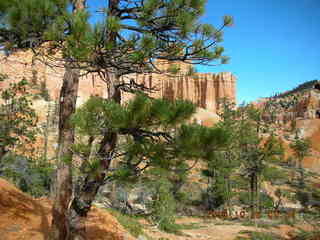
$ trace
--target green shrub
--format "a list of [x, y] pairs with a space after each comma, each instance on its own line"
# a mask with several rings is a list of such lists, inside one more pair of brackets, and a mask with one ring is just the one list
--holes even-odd
[[307, 207], [309, 205], [311, 194], [305, 191], [298, 191], [296, 194], [297, 201], [298, 200], [301, 204], [302, 206]]
[[175, 211], [176, 209], [174, 197], [170, 191], [172, 185], [165, 177], [161, 177], [160, 179], [155, 182], [155, 198], [150, 207], [152, 211], [152, 221], [158, 225], [159, 229], [168, 232], [174, 233], [178, 233], [179, 229], [178, 225], [175, 222]]
[[282, 189], [281, 188], [281, 192], [282, 196], [293, 202], [297, 202], [295, 201], [297, 200], [294, 192], [288, 190]]
[[[259, 198], [259, 204], [261, 209], [272, 209], [274, 205], [273, 199], [267, 194], [265, 193], [260, 193]], [[246, 206], [250, 206], [250, 193], [248, 192], [240, 192], [239, 195], [238, 199], [239, 203]]]
[[274, 201], [273, 200], [269, 195], [265, 193], [261, 193], [260, 196], [260, 205], [262, 209], [272, 209], [274, 205]]
[[20, 189], [24, 192], [28, 193], [34, 197], [40, 197], [49, 194], [52, 180], [52, 176], [54, 171], [54, 166], [47, 162], [45, 162], [40, 159], [35, 160], [22, 156], [9, 153], [3, 159], [3, 166], [1, 169], [1, 176], [7, 179], [12, 182]]
[[139, 237], [138, 236], [143, 234], [143, 228], [141, 224], [139, 223], [135, 217], [120, 213], [119, 211], [112, 209], [108, 209], [108, 213], [109, 212], [115, 217], [116, 217], [120, 224], [129, 232], [135, 237]]
[[245, 226], [256, 226], [260, 228], [271, 228], [279, 225], [279, 223], [277, 222], [270, 223], [262, 222], [255, 222], [250, 220], [246, 222], [243, 222], [242, 225]]
[[298, 234], [291, 239], [294, 240], [315, 240], [320, 239], [320, 230], [311, 231], [307, 231], [300, 229]]
[[269, 232], [256, 232], [248, 231], [244, 230], [246, 231], [241, 231], [238, 233], [242, 234], [246, 234], [250, 237], [249, 238], [237, 237], [236, 240], [249, 240], [247, 239], [254, 240], [278, 240], [282, 239], [279, 235]]
[[227, 193], [225, 189], [225, 179], [221, 176], [216, 178], [214, 183], [210, 184], [206, 191], [202, 193], [202, 200], [205, 205], [207, 210], [213, 210], [218, 208], [222, 206], [226, 203], [228, 197]]
[[264, 170], [264, 178], [269, 181], [270, 181], [275, 185], [281, 185], [285, 183], [288, 179], [288, 178], [283, 170], [278, 168], [272, 167], [266, 167]]
[[240, 204], [249, 206], [250, 204], [250, 193], [248, 192], [240, 192], [239, 195], [238, 199]]

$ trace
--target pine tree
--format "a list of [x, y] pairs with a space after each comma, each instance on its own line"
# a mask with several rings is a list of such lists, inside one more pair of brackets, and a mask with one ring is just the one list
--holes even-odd
[[[14, 151], [18, 148], [26, 153], [29, 150], [34, 150], [32, 149], [28, 149], [27, 146], [35, 142], [35, 138], [37, 133], [36, 125], [37, 127], [37, 119], [35, 111], [32, 107], [31, 99], [31, 95], [27, 91], [28, 82], [25, 78], [16, 83], [10, 83], [9, 87], [5, 89], [0, 89], [1, 104], [0, 105], [0, 165], [2, 159], [6, 153], [10, 151]], [[0, 74], [0, 82], [6, 80], [7, 76]]]
[[[251, 209], [253, 215], [259, 207], [260, 197], [259, 193], [260, 185], [268, 168], [268, 165], [276, 156], [283, 155], [283, 150], [278, 142], [268, 128], [268, 125], [263, 120], [260, 110], [251, 105], [241, 106], [239, 110], [239, 151], [239, 158], [241, 159], [244, 175], [249, 181]], [[267, 132], [271, 135], [264, 144], [262, 132]]]
[[[85, 0], [76, 0], [72, 1], [73, 7], [73, 13], [68, 12], [68, 0], [24, 0], [22, 1], [2, 1], [0, 5], [0, 16], [2, 16], [0, 26], [0, 44], [9, 52], [19, 49], [23, 49], [32, 48], [36, 55], [43, 56], [55, 51], [55, 43], [59, 42], [65, 45], [66, 40], [53, 35], [48, 33], [49, 28], [59, 34], [60, 37], [67, 37], [74, 40], [73, 45], [80, 48], [79, 43], [82, 39], [76, 29], [82, 27], [79, 23], [81, 16], [86, 15], [80, 10], [84, 8]], [[79, 75], [79, 70], [71, 60], [74, 59], [74, 53], [69, 54], [63, 53], [63, 57], [62, 62], [65, 68], [65, 73], [63, 79], [63, 84], [60, 93], [59, 133], [58, 144], [58, 163], [57, 178], [55, 182], [56, 188], [56, 192], [53, 210], [52, 235], [52, 239], [66, 239], [68, 234], [72, 238], [74, 237], [70, 233], [67, 214], [65, 210], [71, 200], [72, 184], [70, 172], [71, 172], [71, 160], [67, 163], [61, 159], [72, 159], [72, 155], [70, 149], [74, 141], [74, 134], [73, 129], [69, 123], [71, 115], [75, 111], [78, 87]], [[52, 47], [48, 47], [47, 43], [50, 43]], [[42, 52], [48, 50], [45, 54]], [[64, 28], [68, 25], [68, 29]], [[79, 36], [75, 37], [76, 33]]]
[[[164, 181], [171, 185], [170, 189], [159, 183], [159, 191], [165, 191], [165, 195], [172, 194], [173, 188], [170, 182], [172, 175], [180, 171], [186, 160], [192, 160], [205, 159], [212, 149], [219, 149], [225, 144], [227, 136], [221, 128], [209, 128], [197, 125], [185, 125], [184, 123], [195, 111], [195, 107], [191, 102], [178, 100], [174, 104], [162, 99], [152, 99], [140, 92], [133, 100], [123, 105], [119, 104], [112, 100], [104, 100], [100, 98], [93, 97], [81, 108], [76, 113], [73, 120], [77, 130], [83, 137], [83, 141], [78, 143], [73, 151], [84, 160], [81, 169], [83, 177], [79, 185], [81, 187], [75, 195], [74, 208], [87, 214], [99, 186], [108, 179], [114, 179], [125, 181], [136, 182], [138, 176], [145, 174], [155, 182], [157, 182], [157, 174], [161, 173], [162, 177], [169, 176]], [[105, 129], [111, 129], [123, 138], [122, 144], [117, 146], [109, 157], [110, 161], [118, 158], [119, 164], [115, 170], [99, 179], [101, 171], [99, 151], [100, 143], [93, 147], [90, 139], [103, 136]], [[155, 203], [156, 215], [162, 215], [159, 203]], [[86, 197], [86, 205], [80, 205], [84, 196]], [[160, 220], [156, 217], [160, 222], [164, 221], [170, 225], [166, 220]]]
[[208, 186], [206, 195], [207, 201], [207, 209], [212, 210], [226, 204], [230, 211], [231, 205], [230, 201], [232, 197], [232, 182], [231, 177], [234, 172], [234, 169], [240, 166], [240, 162], [238, 156], [238, 148], [237, 137], [238, 131], [237, 112], [234, 104], [229, 99], [225, 98], [220, 100], [219, 109], [220, 122], [216, 126], [224, 131], [228, 137], [228, 141], [226, 143], [224, 148], [218, 149], [211, 149], [212, 153], [208, 155], [206, 160], [207, 168], [203, 173], [208, 179]]
[[299, 180], [299, 184], [300, 188], [304, 188], [305, 183], [304, 182], [304, 170], [302, 164], [303, 161], [305, 157], [309, 156], [311, 152], [311, 143], [309, 139], [305, 139], [300, 136], [299, 137], [299, 132], [297, 129], [296, 134], [296, 135], [293, 141], [290, 145], [290, 148], [292, 148], [294, 152], [294, 155], [296, 159], [296, 166], [295, 166], [300, 174]]
[[[0, 9], [1, 22], [0, 27], [0, 43], [9, 50], [24, 48], [31, 48], [38, 54], [62, 61], [66, 69], [60, 96], [59, 147], [58, 156], [60, 160], [57, 176], [57, 195], [54, 206], [53, 217], [54, 238], [65, 239], [69, 233], [70, 240], [78, 234], [79, 239], [84, 239], [83, 228], [84, 224], [76, 224], [81, 218], [81, 211], [77, 209], [68, 217], [64, 210], [70, 205], [72, 179], [70, 162], [72, 158], [71, 146], [74, 140], [74, 132], [69, 120], [72, 113], [74, 113], [79, 79], [79, 68], [85, 72], [97, 72], [108, 84], [108, 96], [119, 104], [121, 100], [121, 91], [135, 92], [139, 90], [148, 90], [145, 86], [141, 86], [132, 80], [122, 82], [120, 77], [130, 73], [162, 72], [155, 65], [155, 60], [180, 61], [192, 64], [208, 64], [214, 60], [219, 60], [223, 63], [227, 62], [228, 58], [222, 55], [224, 49], [216, 44], [222, 41], [222, 31], [224, 27], [232, 25], [232, 19], [226, 16], [221, 27], [217, 29], [209, 24], [201, 24], [198, 20], [204, 12], [205, 1], [163, 0], [132, 1], [120, 0], [109, 0], [107, 9], [105, 9], [105, 20], [93, 26], [88, 23], [88, 13], [84, 8], [85, 0], [76, 0], [72, 1], [74, 11], [70, 13], [67, 0], [30, 0], [12, 1], [7, 0], [1, 2]], [[96, 181], [105, 176], [108, 171], [111, 161], [110, 157], [117, 146], [117, 133], [111, 129], [107, 129], [100, 143], [99, 153], [101, 170], [97, 177]]]

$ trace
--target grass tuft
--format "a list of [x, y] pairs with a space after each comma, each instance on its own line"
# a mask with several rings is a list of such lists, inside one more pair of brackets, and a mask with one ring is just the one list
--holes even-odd
[[119, 223], [129, 232], [135, 237], [139, 237], [138, 236], [143, 234], [143, 225], [138, 222], [137, 217], [132, 216], [123, 214], [116, 210], [112, 209], [106, 209], [107, 211], [115, 217], [116, 217]]

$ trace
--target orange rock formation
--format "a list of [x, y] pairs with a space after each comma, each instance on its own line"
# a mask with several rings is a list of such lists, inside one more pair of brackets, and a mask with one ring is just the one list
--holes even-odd
[[[190, 67], [189, 65], [179, 63], [180, 70], [178, 74], [174, 76], [155, 74], [133, 75], [127, 76], [123, 79], [128, 79], [132, 78], [139, 84], [143, 83], [148, 87], [155, 87], [160, 91], [150, 94], [154, 97], [164, 97], [170, 100], [177, 99], [186, 99], [190, 100], [198, 106], [213, 112], [217, 111], [217, 100], [226, 96], [236, 103], [236, 78], [230, 73], [226, 72], [217, 74], [209, 73], [200, 73], [189, 77], [187, 73]], [[50, 94], [54, 101], [58, 98], [63, 76], [64, 69], [60, 67], [49, 67], [38, 61], [32, 64], [32, 54], [28, 52], [20, 52], [6, 58], [0, 55], [0, 72], [9, 75], [9, 82], [19, 80], [23, 77], [31, 79], [36, 77], [38, 82], [45, 81]], [[104, 97], [107, 95], [107, 85], [97, 75], [89, 74], [81, 77], [79, 89], [79, 98], [77, 103], [80, 105], [84, 102], [92, 95], [98, 95]], [[165, 70], [169, 65], [160, 60], [157, 65], [160, 70]], [[124, 93], [121, 100], [125, 101], [131, 98], [130, 94]], [[9, 83], [0, 83], [1, 88]]]

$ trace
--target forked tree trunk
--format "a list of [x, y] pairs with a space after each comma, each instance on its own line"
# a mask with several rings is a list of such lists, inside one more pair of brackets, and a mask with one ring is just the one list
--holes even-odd
[[[109, 130], [104, 136], [100, 143], [100, 148], [98, 153], [100, 160], [101, 171], [97, 172], [95, 176], [87, 175], [83, 183], [80, 181], [75, 184], [76, 188], [74, 192], [74, 197], [70, 205], [68, 213], [68, 231], [68, 240], [86, 240], [86, 231], [85, 224], [86, 218], [98, 191], [100, 186], [104, 184], [105, 173], [110, 167], [113, 152], [116, 147], [117, 141], [117, 134]], [[116, 87], [119, 83], [120, 79], [117, 75], [116, 69], [108, 69], [107, 74], [109, 79], [108, 88], [108, 98], [111, 99], [120, 104], [121, 102], [121, 97], [120, 90]], [[118, 7], [120, 0], [109, 0], [108, 9], [108, 16], [117, 16], [119, 11]], [[109, 32], [107, 36], [107, 41], [116, 43], [116, 38], [117, 34], [113, 32]], [[76, 0], [75, 6], [78, 7], [77, 1], [84, 1], [82, 0]]]
[[71, 206], [69, 214], [70, 232], [71, 238], [69, 239], [76, 240], [86, 240], [86, 228], [85, 223], [87, 215], [90, 210], [100, 187], [104, 184], [105, 172], [110, 166], [112, 157], [111, 155], [116, 146], [117, 136], [115, 133], [112, 132], [105, 134], [100, 144], [100, 148], [98, 152], [100, 159], [101, 171], [97, 172], [95, 176], [87, 175], [83, 183], [78, 181], [76, 184], [75, 195], [73, 200]]
[[[80, 181], [76, 183], [76, 188], [74, 194], [74, 196], [69, 213], [70, 233], [70, 240], [86, 240], [86, 230], [85, 223], [87, 215], [97, 194], [99, 187], [103, 185], [105, 176], [105, 172], [109, 169], [112, 159], [112, 155], [117, 143], [117, 134], [111, 131], [107, 131], [100, 143], [100, 147], [98, 151], [98, 155], [100, 159], [100, 170], [95, 176], [87, 175], [83, 183]], [[120, 91], [117, 87], [120, 79], [116, 73], [116, 69], [107, 69], [107, 75], [109, 79], [108, 86], [108, 98], [111, 99], [120, 104], [121, 102], [121, 96]], [[108, 9], [108, 16], [117, 16], [118, 10], [119, 0], [109, 0]], [[107, 36], [108, 42], [116, 42], [116, 33], [110, 32]]]
[[[97, 172], [95, 176], [87, 175], [83, 183], [80, 181], [76, 183], [76, 188], [74, 194], [74, 198], [72, 202], [68, 217], [69, 217], [70, 231], [70, 239], [75, 240], [86, 240], [86, 230], [85, 223], [87, 215], [91, 208], [93, 202], [96, 196], [99, 189], [104, 183], [105, 171], [109, 169], [111, 163], [112, 157], [112, 153], [116, 147], [117, 139], [117, 134], [113, 132], [107, 132], [104, 136], [100, 143], [100, 147], [98, 151], [98, 155], [100, 160], [101, 171]], [[119, 103], [121, 99], [119, 90], [116, 88], [116, 84], [119, 78], [114, 78], [109, 84], [109, 98]]]

